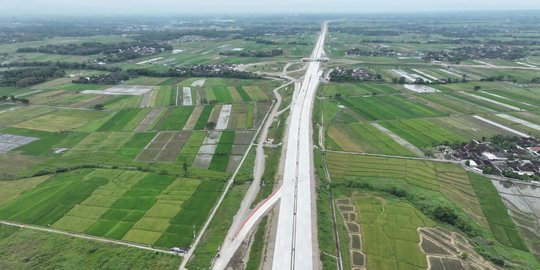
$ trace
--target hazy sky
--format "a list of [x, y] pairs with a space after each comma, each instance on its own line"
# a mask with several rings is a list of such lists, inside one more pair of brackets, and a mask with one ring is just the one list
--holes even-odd
[[141, 14], [199, 14], [203, 13], [222, 14], [269, 13], [339, 13], [392, 12], [435, 11], [474, 10], [502, 10], [511, 9], [515, 10], [540, 9], [540, 0], [227, 0], [0, 0], [0, 14], [9, 14], [13, 15], [24, 14], [126, 14], [134, 13]]

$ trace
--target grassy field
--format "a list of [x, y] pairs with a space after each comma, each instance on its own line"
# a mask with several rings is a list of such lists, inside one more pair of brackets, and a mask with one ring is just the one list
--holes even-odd
[[360, 224], [362, 228], [363, 244], [363, 250], [367, 258], [366, 267], [372, 269], [426, 269], [427, 263], [425, 256], [418, 245], [420, 241], [417, 228], [422, 227], [431, 227], [437, 224], [409, 204], [404, 202], [376, 197], [366, 194], [360, 193], [358, 194], [353, 194], [352, 199], [356, 207]]
[[504, 245], [525, 251], [529, 251], [515, 225], [508, 214], [506, 207], [503, 203], [496, 189], [488, 179], [469, 172], [469, 176], [473, 188], [481, 203], [484, 214], [486, 217], [490, 227], [493, 232], [496, 239]]
[[166, 106], [175, 105], [176, 103], [176, 87], [168, 86], [160, 86], [157, 91], [158, 91], [157, 99], [156, 104], [158, 106]]
[[249, 186], [247, 183], [234, 184], [216, 213], [205, 234], [203, 235], [202, 240], [198, 247], [195, 251], [194, 256], [188, 263], [187, 268], [192, 269], [200, 268], [201, 269], [210, 268], [212, 260], [217, 253], [222, 241], [225, 237], [228, 230], [232, 223], [232, 218], [236, 212]]
[[105, 116], [108, 113], [104, 112], [87, 111], [77, 110], [63, 110], [54, 112], [14, 125], [14, 127], [22, 128], [33, 129], [51, 132], [64, 131], [79, 128], [93, 120], [95, 120]]
[[110, 238], [155, 245], [167, 248], [171, 246], [190, 246], [193, 230], [200, 227], [221, 189], [222, 183], [190, 179], [131, 171], [97, 169], [93, 170], [86, 169], [75, 172], [60, 174], [51, 178], [39, 178], [29, 179], [26, 185], [21, 185], [22, 190], [14, 190], [13, 185], [3, 184], [7, 188], [3, 192], [8, 199], [0, 206], [0, 218], [45, 226]]
[[[443, 227], [451, 226], [455, 230], [462, 231], [476, 246], [476, 250], [488, 258], [504, 258], [522, 266], [521, 269], [532, 269], [538, 267], [538, 263], [527, 249], [515, 226], [507, 214], [507, 210], [490, 181], [482, 177], [468, 173], [455, 164], [388, 158], [370, 157], [358, 155], [351, 155], [327, 153], [328, 165], [337, 191], [346, 196], [350, 196], [351, 190], [361, 190], [375, 197], [381, 197], [385, 200], [395, 200], [406, 201], [419, 211], [426, 215]], [[437, 213], [442, 209], [448, 209], [455, 214], [459, 222], [454, 224], [441, 220]], [[367, 232], [363, 230], [366, 249], [370, 238], [378, 232]], [[362, 209], [370, 209], [370, 206], [363, 206], [358, 208], [361, 215]], [[369, 204], [378, 204], [372, 199], [368, 199]], [[378, 246], [384, 246], [383, 241], [379, 238]], [[381, 263], [386, 263], [390, 261], [382, 259]], [[399, 210], [394, 216], [405, 210]], [[370, 259], [368, 254], [367, 258], [369, 266]], [[366, 219], [359, 218], [361, 223]], [[380, 255], [386, 253], [375, 252]]]
[[119, 110], [133, 108], [138, 108], [141, 100], [143, 96], [119, 96], [115, 98], [104, 103], [105, 107], [105, 109], [112, 110]]
[[177, 161], [191, 165], [196, 157], [200, 147], [202, 144], [206, 136], [206, 132], [202, 131], [193, 131], [191, 135], [186, 142], [177, 158]]
[[205, 128], [213, 109], [213, 106], [209, 105], [205, 105], [207, 106], [204, 106], [203, 110], [200, 115], [194, 127], [194, 130], [201, 130], [205, 129]]
[[189, 118], [195, 107], [169, 107], [166, 112], [160, 119], [158, 123], [156, 124], [155, 129], [160, 131], [167, 130], [182, 130]]
[[399, 92], [391, 86], [386, 84], [366, 83], [331, 83], [321, 85], [320, 94], [318, 95], [327, 97], [329, 96], [333, 96], [338, 93], [342, 95], [342, 96], [353, 97], [363, 96], [375, 94], [391, 94]]
[[408, 119], [406, 120], [397, 120], [381, 122], [381, 125], [412, 144], [418, 147], [425, 147], [443, 144], [458, 143], [469, 141], [464, 138], [446, 129], [424, 119]]
[[133, 248], [79, 239], [56, 234], [40, 232], [27, 229], [20, 229], [0, 224], [0, 269], [80, 269], [82, 264], [87, 269], [163, 269], [177, 269], [181, 259], [177, 256], [160, 254]]
[[15, 128], [10, 128], [3, 131], [10, 134], [39, 138], [40, 139], [24, 146], [17, 148], [17, 151], [25, 155], [41, 156], [42, 155], [53, 155], [53, 148], [70, 148], [74, 146], [78, 143], [85, 137], [89, 134], [73, 132], [54, 133], [35, 130], [23, 129]]
[[327, 146], [329, 149], [361, 152], [386, 154], [390, 155], [413, 156], [415, 155], [393, 140], [387, 135], [377, 129], [370, 124], [356, 123], [343, 125], [334, 125], [330, 126], [327, 133], [329, 140], [327, 140]]
[[358, 97], [342, 98], [338, 100], [341, 103], [360, 115], [365, 119], [370, 121], [379, 120], [394, 119], [411, 118], [422, 117], [441, 116], [442, 113], [423, 105], [409, 101], [402, 97], [398, 96], [374, 96], [370, 97]]
[[229, 161], [230, 156], [234, 141], [235, 135], [235, 131], [223, 131], [215, 153], [210, 164], [209, 169], [217, 171], [226, 171]]
[[362, 182], [377, 179], [377, 181], [372, 183], [383, 186], [392, 185], [399, 188], [413, 188], [424, 189], [433, 192], [440, 192], [440, 194], [462, 208], [466, 212], [472, 216], [481, 224], [487, 225], [483, 216], [479, 202], [475, 195], [471, 193], [472, 187], [464, 170], [458, 166], [453, 164], [445, 164], [421, 161], [403, 159], [372, 157], [357, 155], [350, 155], [327, 153], [329, 170], [336, 181], [354, 181], [358, 180]]
[[97, 131], [132, 131], [146, 116], [150, 111], [149, 109], [129, 109], [125, 110], [122, 110], [117, 113], [110, 119], [101, 126]]
[[133, 133], [117, 132], [95, 132], [90, 134], [86, 137], [79, 143], [68, 151], [64, 156], [67, 157], [84, 156], [90, 154], [101, 155], [105, 156], [109, 155], [112, 156], [128, 141], [129, 141]]

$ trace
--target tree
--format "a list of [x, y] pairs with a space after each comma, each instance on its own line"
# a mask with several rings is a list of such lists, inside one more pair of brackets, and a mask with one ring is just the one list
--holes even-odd
[[105, 104], [100, 104], [102, 103], [94, 105], [94, 109], [97, 110], [103, 110], [105, 106], [103, 105]]
[[188, 164], [184, 162], [182, 166], [184, 172], [184, 176], [187, 176], [188, 174]]
[[398, 83], [401, 84], [405, 84], [406, 82], [406, 78], [405, 77], [401, 77], [398, 79]]
[[477, 85], [478, 86], [474, 86], [474, 90], [477, 91], [481, 89], [481, 86]]
[[459, 218], [455, 212], [454, 211], [454, 210], [448, 207], [437, 206], [433, 211], [433, 214], [434, 218], [440, 221], [451, 225], [455, 225], [457, 222]]
[[214, 122], [208, 122], [206, 125], [206, 129], [211, 130], [215, 129], [216, 125], [216, 123]]

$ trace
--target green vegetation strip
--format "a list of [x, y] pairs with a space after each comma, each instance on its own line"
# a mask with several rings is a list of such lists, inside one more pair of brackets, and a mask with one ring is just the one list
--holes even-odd
[[472, 173], [469, 173], [470, 180], [475, 192], [478, 197], [485, 215], [496, 239], [503, 244], [507, 246], [516, 248], [524, 251], [528, 251], [528, 249], [524, 242], [515, 225], [508, 214], [506, 206], [503, 203], [497, 191], [490, 180]]
[[200, 115], [194, 127], [194, 130], [204, 130], [211, 114], [213, 109], [213, 106], [209, 105], [205, 105], [207, 106], [204, 106], [203, 110]]
[[140, 111], [141, 110], [135, 109], [128, 109], [126, 110], [122, 110], [117, 113], [97, 130], [98, 131], [122, 131], [124, 127], [125, 126], [134, 118], [135, 118]]
[[156, 130], [157, 129], [161, 131], [166, 130], [182, 130], [189, 118], [195, 107], [169, 107], [166, 112], [161, 118], [159, 122], [156, 126]]
[[0, 269], [81, 269], [82, 264], [87, 269], [131, 269], [135, 270], [152, 269], [170, 270], [178, 268], [181, 258], [177, 256], [146, 251], [134, 248], [127, 248], [122, 246], [96, 242], [50, 233], [39, 232], [29, 229], [21, 229], [0, 224]]
[[229, 161], [230, 155], [234, 141], [235, 133], [234, 131], [223, 131], [214, 155], [210, 164], [209, 169], [217, 171], [226, 171]]

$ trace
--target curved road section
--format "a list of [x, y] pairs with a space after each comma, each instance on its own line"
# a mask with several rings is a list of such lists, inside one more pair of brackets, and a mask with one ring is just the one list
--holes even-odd
[[272, 270], [283, 270], [287, 269], [308, 270], [315, 269], [314, 262], [319, 260], [314, 255], [317, 248], [317, 239], [313, 238], [315, 225], [313, 204], [314, 190], [314, 176], [312, 142], [312, 112], [315, 93], [322, 74], [320, 67], [324, 54], [324, 45], [327, 27], [325, 22], [310, 59], [308, 68], [299, 91], [295, 93], [293, 103], [291, 107], [290, 125], [288, 130], [284, 172], [281, 190], [281, 196], [275, 245], [272, 266]]

